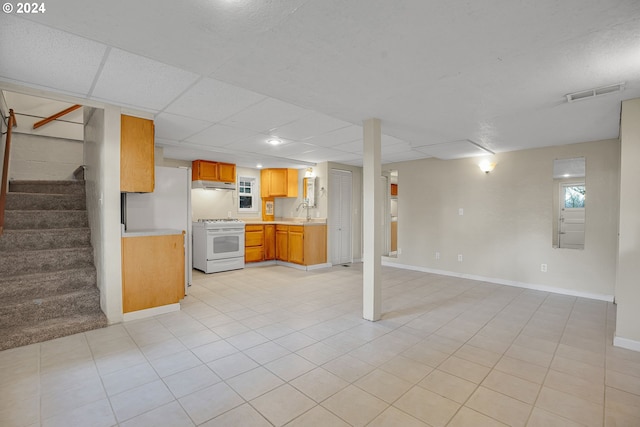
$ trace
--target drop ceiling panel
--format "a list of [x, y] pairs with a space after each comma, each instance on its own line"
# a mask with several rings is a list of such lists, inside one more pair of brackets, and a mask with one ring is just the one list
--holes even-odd
[[222, 124], [246, 128], [259, 132], [267, 133], [271, 130], [300, 119], [312, 113], [312, 111], [305, 109], [272, 98], [268, 98], [258, 103], [251, 106], [227, 119], [222, 121]]
[[203, 78], [168, 106], [165, 111], [172, 113], [190, 117], [211, 122], [218, 122], [235, 114], [260, 101], [265, 99], [265, 96], [209, 78]]
[[198, 79], [198, 75], [187, 71], [117, 49], [112, 49], [109, 54], [91, 97], [120, 105], [127, 105], [149, 110], [161, 110], [177, 97]]
[[342, 128], [350, 126], [350, 124], [341, 120], [336, 119], [320, 113], [313, 113], [304, 117], [289, 124], [279, 127], [273, 131], [273, 134], [283, 138], [300, 141]]
[[467, 140], [462, 140], [460, 141], [456, 141], [431, 145], [419, 147], [415, 147], [415, 150], [423, 153], [429, 156], [447, 160], [491, 154]]
[[363, 152], [363, 141], [361, 140], [356, 140], [358, 141], [354, 141], [334, 146], [332, 148], [342, 151], [354, 153], [361, 155]]
[[291, 154], [290, 157], [299, 160], [318, 163], [325, 161], [331, 161], [340, 162], [356, 158], [355, 157], [354, 154], [328, 148], [321, 148], [313, 150], [303, 153], [295, 154]]
[[88, 93], [106, 50], [105, 45], [75, 36], [2, 13], [0, 17], [0, 78], [32, 86], [42, 87], [85, 97]]
[[305, 142], [322, 147], [330, 147], [357, 140], [362, 140], [363, 136], [363, 129], [359, 126], [353, 125], [333, 131], [308, 139]]
[[250, 130], [217, 124], [208, 128], [201, 132], [186, 139], [187, 142], [208, 146], [215, 146], [220, 147], [228, 145], [245, 138], [256, 137], [256, 133]]
[[389, 154], [385, 155], [383, 159], [383, 163], [390, 163], [415, 160], [430, 157], [430, 156], [415, 150], [411, 150], [413, 151], [408, 151]]
[[185, 139], [188, 137], [199, 133], [208, 127], [212, 126], [212, 123], [187, 117], [166, 113], [161, 113], [155, 116], [155, 133], [156, 137], [169, 140], [180, 141]]

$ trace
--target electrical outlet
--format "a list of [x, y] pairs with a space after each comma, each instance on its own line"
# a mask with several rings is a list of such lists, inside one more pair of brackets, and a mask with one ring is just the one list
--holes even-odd
[[540, 271], [543, 272], [547, 272], [547, 264], [541, 264], [541, 266]]
[[461, 216], [465, 215], [464, 214], [464, 210], [463, 208], [459, 208], [458, 213]]
[[440, 259], [440, 252], [435, 252], [435, 258], [436, 260]]
[[463, 256], [462, 254], [458, 254], [458, 262], [462, 262], [463, 260]]
[[402, 250], [401, 248], [397, 248], [397, 253], [398, 255], [402, 254]]

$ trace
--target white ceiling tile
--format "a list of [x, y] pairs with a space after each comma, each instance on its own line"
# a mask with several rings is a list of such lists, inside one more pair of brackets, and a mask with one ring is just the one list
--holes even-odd
[[412, 151], [407, 151], [395, 153], [388, 154], [384, 156], [383, 162], [384, 164], [398, 162], [414, 160], [431, 157], [431, 156], [415, 150], [410, 150]]
[[361, 140], [356, 140], [358, 141], [354, 141], [337, 145], [330, 148], [336, 149], [342, 151], [354, 153], [362, 155], [363, 151], [363, 141]]
[[313, 112], [272, 98], [268, 98], [254, 105], [253, 105], [225, 120], [221, 122], [228, 125], [247, 128], [259, 132], [267, 133], [271, 130], [302, 118]]
[[322, 147], [330, 147], [357, 140], [361, 141], [363, 137], [363, 130], [361, 126], [354, 125], [346, 127], [307, 139], [306, 142]]
[[236, 141], [246, 138], [256, 136], [257, 134], [250, 130], [217, 124], [208, 128], [201, 132], [186, 139], [189, 142], [201, 145], [222, 147], [233, 143]]
[[313, 113], [286, 125], [279, 127], [273, 131], [273, 134], [283, 138], [300, 141], [342, 128], [350, 126], [350, 123], [327, 116], [322, 113]]
[[353, 159], [356, 157], [354, 153], [350, 153], [337, 150], [329, 148], [321, 148], [313, 150], [303, 153], [295, 154], [291, 154], [290, 157], [299, 160], [313, 162], [317, 163], [325, 161], [334, 161], [338, 162]]
[[180, 141], [198, 133], [208, 127], [212, 126], [212, 124], [208, 122], [178, 115], [166, 113], [161, 113], [155, 116], [155, 135], [159, 138]]
[[462, 140], [460, 141], [456, 141], [419, 147], [415, 147], [415, 150], [440, 159], [456, 159], [491, 154], [467, 140]]
[[400, 142], [395, 144], [387, 145], [383, 145], [381, 148], [381, 153], [383, 157], [390, 154], [395, 154], [399, 153], [408, 152], [412, 150], [412, 146], [408, 143], [397, 140]]
[[112, 49], [109, 54], [91, 97], [121, 105], [127, 105], [145, 109], [160, 110], [164, 108], [198, 79], [198, 75], [187, 71], [117, 49]]
[[37, 24], [4, 13], [0, 15], [0, 77], [5, 79], [32, 86], [48, 88], [84, 97], [88, 94], [107, 47], [105, 45]]
[[265, 99], [265, 96], [257, 93], [234, 86], [209, 78], [203, 78], [168, 106], [165, 111], [212, 122], [218, 122], [235, 114], [244, 109]]

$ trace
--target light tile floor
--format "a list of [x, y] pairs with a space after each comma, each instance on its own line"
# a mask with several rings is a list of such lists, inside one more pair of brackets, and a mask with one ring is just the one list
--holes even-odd
[[34, 345], [0, 352], [0, 426], [21, 426], [279, 426], [640, 426], [640, 353], [612, 347], [616, 308], [612, 303], [383, 267], [383, 320], [373, 323], [361, 319], [362, 271], [357, 265], [305, 272], [277, 265], [209, 275], [195, 272], [193, 285], [179, 312], [123, 324]]

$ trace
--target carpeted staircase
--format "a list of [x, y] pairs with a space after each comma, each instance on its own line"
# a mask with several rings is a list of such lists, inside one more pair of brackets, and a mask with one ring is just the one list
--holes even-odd
[[107, 320], [100, 307], [100, 296], [96, 284], [96, 276], [87, 217], [84, 181], [11, 181], [6, 203], [4, 234], [0, 238], [0, 350], [21, 346], [106, 326]]

